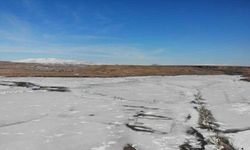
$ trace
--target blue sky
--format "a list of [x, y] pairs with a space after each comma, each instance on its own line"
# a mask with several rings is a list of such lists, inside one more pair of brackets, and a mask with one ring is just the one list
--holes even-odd
[[57, 58], [85, 60], [95, 62], [127, 64], [219, 64], [250, 65], [250, 0], [52, 0], [0, 0], [0, 60], [12, 60], [30, 58], [46, 58], [50, 57]]

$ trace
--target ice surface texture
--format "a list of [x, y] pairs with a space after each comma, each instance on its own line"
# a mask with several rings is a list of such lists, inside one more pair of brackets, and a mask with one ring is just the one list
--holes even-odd
[[[249, 82], [240, 81], [240, 76], [179, 76], [155, 77], [100, 78], [12, 78], [0, 77], [0, 150], [18, 150], [16, 149], [29, 150], [121, 150], [125, 148], [135, 150], [165, 150], [180, 149], [181, 144], [182, 146], [204, 147], [207, 149], [215, 149], [216, 145], [208, 144], [208, 140], [213, 138], [213, 133], [209, 130], [200, 128], [199, 121], [199, 112], [200, 106], [204, 106], [203, 111], [212, 113], [217, 130], [226, 131], [230, 131], [230, 129], [247, 129], [250, 125], [250, 86]], [[222, 133], [232, 144], [236, 148], [250, 149], [250, 130], [241, 130], [243, 131], [232, 133]], [[51, 87], [59, 87], [67, 89], [67, 92], [50, 91]], [[202, 120], [204, 124], [210, 123], [205, 120]], [[197, 102], [197, 98], [205, 99]], [[199, 92], [201, 96], [196, 96]]]

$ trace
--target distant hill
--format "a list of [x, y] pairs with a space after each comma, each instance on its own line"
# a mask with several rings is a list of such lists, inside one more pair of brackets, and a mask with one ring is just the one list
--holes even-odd
[[13, 62], [29, 63], [49, 64], [65, 64], [78, 65], [82, 64], [80, 65], [93, 65], [94, 63], [89, 62], [85, 61], [73, 60], [69, 60], [54, 58], [29, 58], [31, 59], [27, 59], [12, 61]]

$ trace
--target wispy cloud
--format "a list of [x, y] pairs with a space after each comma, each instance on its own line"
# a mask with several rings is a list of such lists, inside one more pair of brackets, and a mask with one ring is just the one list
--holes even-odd
[[15, 44], [15, 46], [22, 47], [29, 45], [29, 46], [42, 47], [43, 47], [43, 45], [49, 46], [47, 45], [52, 45], [55, 43], [60, 43], [61, 45], [65, 44], [66, 45], [68, 44], [73, 45], [77, 43], [79, 45], [80, 42], [88, 41], [105, 40], [117, 40], [121, 39], [119, 37], [115, 37], [102, 35], [91, 35], [77, 34], [59, 33], [61, 32], [54, 34], [50, 33], [42, 32], [34, 28], [34, 26], [29, 22], [23, 19], [21, 19], [17, 16], [12, 14], [5, 13], [1, 13], [0, 16], [0, 41], [2, 46], [8, 46], [10, 50]]
[[39, 54], [39, 57], [43, 56], [46, 57], [53, 57], [57, 56], [62, 58], [66, 56], [70, 57], [71, 58], [80, 59], [78, 58], [85, 59], [91, 61], [107, 63], [112, 63], [131, 64], [135, 63], [140, 64], [150, 64], [159, 62], [159, 57], [158, 59], [156, 55], [151, 55], [154, 53], [152, 52], [146, 53], [141, 49], [136, 47], [132, 47], [123, 45], [97, 45], [75, 46], [67, 46], [53, 45], [55, 46], [50, 45], [52, 46], [34, 47], [19, 47], [11, 46], [13, 47], [4, 46], [0, 46], [0, 53], [6, 52], [13, 53], [23, 53], [28, 54], [26, 53], [35, 54]]
[[89, 35], [73, 34], [54, 34], [44, 33], [42, 36], [44, 39], [52, 41], [54, 40], [61, 41], [59, 40], [66, 41], [71, 42], [71, 43], [75, 41], [75, 42], [78, 41], [83, 41], [81, 42], [92, 40], [90, 41], [101, 40], [105, 40], [103, 41], [110, 40], [122, 40], [122, 38], [120, 37], [109, 36], [101, 35]]
[[[93, 34], [88, 34], [83, 32], [79, 33], [72, 32], [68, 32], [63, 25], [56, 33], [51, 30], [40, 28], [34, 22], [10, 13], [2, 12], [0, 15], [0, 53], [10, 53], [14, 56], [9, 58], [13, 59], [17, 58], [42, 57], [54, 57], [65, 58], [69, 57], [75, 59], [85, 59], [89, 61], [108, 63], [133, 64], [135, 63], [140, 64], [147, 64], [156, 63], [160, 59], [156, 57], [159, 56], [163, 50], [159, 49], [153, 50], [146, 52], [134, 43], [128, 43], [122, 42], [123, 38], [116, 36], [111, 36], [111, 33], [121, 29], [123, 24], [119, 23], [113, 23], [113, 20], [104, 14], [94, 13], [94, 17], [97, 22], [97, 25], [86, 24], [87, 30], [92, 32], [87, 32]], [[34, 1], [32, 0], [21, 0], [24, 6], [31, 10], [35, 8]], [[72, 16], [73, 19], [77, 20], [81, 18], [80, 14], [76, 11], [73, 11]], [[54, 26], [54, 22], [48, 19], [48, 25]], [[58, 22], [55, 23], [58, 27], [59, 28]]]
[[26, 21], [19, 19], [17, 16], [9, 14], [3, 14], [3, 12], [0, 16], [1, 23], [0, 24], [0, 39], [3, 40], [11, 42], [13, 42], [13, 44], [19, 43], [34, 42], [34, 38], [32, 34], [31, 25]]

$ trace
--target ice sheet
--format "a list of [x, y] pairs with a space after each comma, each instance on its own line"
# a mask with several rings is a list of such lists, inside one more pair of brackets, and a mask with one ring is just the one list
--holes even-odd
[[[198, 115], [194, 107], [190, 102], [194, 100], [194, 96], [199, 90], [206, 101], [207, 105], [220, 125], [222, 129], [235, 128], [242, 128], [250, 126], [250, 86], [248, 82], [239, 81], [240, 76], [230, 76], [223, 75], [219, 76], [177, 76], [155, 77], [100, 78], [10, 78], [0, 77], [0, 81], [16, 81], [29, 82], [43, 86], [61, 86], [70, 88], [70, 92], [55, 92], [39, 90], [39, 91], [24, 87], [4, 86], [0, 86], [0, 150], [53, 150], [57, 149], [64, 150], [115, 150], [122, 149], [127, 144], [132, 144], [139, 150], [165, 150], [176, 149], [187, 140], [192, 138], [185, 133], [188, 127], [197, 127]], [[250, 147], [246, 139], [250, 139], [250, 131], [245, 131], [227, 135], [237, 148], [242, 148], [249, 149]], [[205, 134], [207, 132], [200, 130]], [[191, 118], [187, 119], [189, 115]]]

